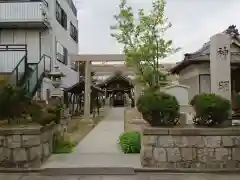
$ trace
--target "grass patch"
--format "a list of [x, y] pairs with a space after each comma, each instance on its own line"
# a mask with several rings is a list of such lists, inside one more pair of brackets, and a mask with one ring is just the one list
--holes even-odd
[[53, 153], [58, 154], [68, 153], [72, 153], [73, 152], [75, 147], [76, 147], [77, 143], [70, 140], [70, 138], [64, 134], [62, 135], [58, 133], [56, 133], [54, 139], [53, 149]]
[[65, 154], [72, 153], [74, 151], [74, 147], [62, 146], [64, 147], [58, 147], [54, 149], [53, 148], [53, 153], [56, 154]]
[[106, 109], [104, 108], [100, 110], [100, 115], [95, 117], [93, 121], [94, 123], [93, 125], [92, 122], [85, 120], [81, 116], [77, 117], [73, 117], [73, 118], [69, 124], [68, 128], [68, 132], [67, 133], [71, 140], [71, 141], [80, 142], [95, 126], [105, 117], [106, 113]]

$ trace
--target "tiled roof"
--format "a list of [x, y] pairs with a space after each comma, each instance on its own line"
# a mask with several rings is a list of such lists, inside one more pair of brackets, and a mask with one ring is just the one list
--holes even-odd
[[[209, 41], [206, 43], [198, 50], [196, 52], [190, 53], [185, 54], [184, 60], [179, 63], [169, 71], [171, 71], [171, 73], [177, 74], [182, 70], [188, 66], [192, 64], [202, 63], [204, 62], [208, 62], [210, 58], [210, 41]], [[236, 30], [236, 26], [232, 25], [222, 32], [228, 34], [234, 39], [240, 42], [239, 34], [237, 28]]]
[[102, 83], [97, 85], [100, 86], [104, 86], [104, 85], [116, 80], [123, 80], [129, 82], [130, 85], [133, 85], [132, 80], [126, 76], [125, 76], [121, 74], [113, 74], [115, 75], [111, 76], [102, 82], [100, 82]]

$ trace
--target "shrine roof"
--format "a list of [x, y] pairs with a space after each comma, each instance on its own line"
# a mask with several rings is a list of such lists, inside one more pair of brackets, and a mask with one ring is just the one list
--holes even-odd
[[[69, 92], [73, 93], [80, 94], [84, 91], [85, 87], [85, 81], [84, 79], [80, 79], [80, 81], [72, 86], [68, 88], [65, 89], [65, 92]], [[92, 85], [91, 86], [91, 90], [94, 92], [103, 92], [103, 90], [99, 87], [94, 84]]]
[[129, 84], [132, 88], [133, 84], [133, 83], [131, 79], [126, 76], [125, 76], [120, 73], [115, 73], [115, 74], [111, 76], [99, 84], [97, 85], [100, 87], [104, 87], [106, 85], [115, 81], [120, 81], [122, 80], [128, 83], [129, 83]]

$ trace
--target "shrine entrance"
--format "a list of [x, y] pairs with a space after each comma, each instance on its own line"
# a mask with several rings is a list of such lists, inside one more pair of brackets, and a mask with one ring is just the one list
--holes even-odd
[[123, 92], [119, 91], [120, 92], [114, 92], [112, 99], [112, 103], [114, 107], [123, 107], [125, 104], [126, 98]]
[[104, 82], [99, 85], [100, 88], [104, 89], [106, 97], [107, 98], [109, 99], [110, 106], [115, 107], [122, 107], [127, 106], [127, 105], [131, 100], [131, 106], [134, 106], [134, 96], [133, 87], [134, 87], [131, 81], [128, 77], [124, 76], [120, 73], [117, 73], [115, 74], [104, 81]]

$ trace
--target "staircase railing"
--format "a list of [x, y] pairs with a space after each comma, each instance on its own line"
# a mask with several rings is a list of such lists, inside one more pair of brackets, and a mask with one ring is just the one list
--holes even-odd
[[27, 55], [26, 56], [25, 54], [16, 66], [11, 73], [11, 77], [9, 79], [7, 84], [13, 85], [15, 86], [19, 85], [20, 82], [24, 75], [26, 71], [27, 63]]
[[51, 57], [46, 55], [43, 55], [39, 61], [38, 63], [28, 63], [28, 65], [33, 71], [30, 78], [28, 79], [26, 83], [26, 87], [29, 93], [31, 93], [33, 96], [37, 89], [40, 82], [43, 78], [46, 72], [50, 72], [51, 70]]

